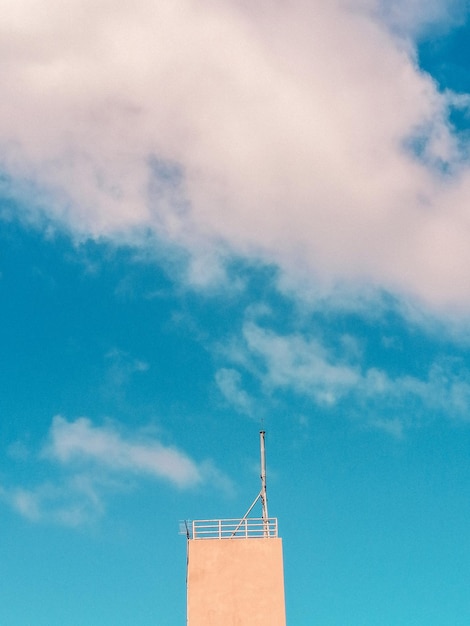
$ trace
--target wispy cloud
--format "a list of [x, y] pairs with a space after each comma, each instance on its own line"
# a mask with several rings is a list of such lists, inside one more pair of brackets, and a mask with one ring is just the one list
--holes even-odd
[[107, 496], [136, 486], [139, 479], [164, 480], [180, 489], [191, 488], [210, 480], [217, 488], [227, 491], [232, 489], [231, 481], [208, 460], [198, 463], [182, 451], [172, 446], [166, 446], [148, 433], [124, 431], [114, 423], [98, 426], [83, 417], [71, 422], [60, 416], [55, 416], [52, 422], [46, 444], [35, 458], [31, 453], [15, 460], [31, 463], [48, 463], [52, 478], [31, 486], [0, 486], [0, 497], [21, 515], [33, 521], [50, 521], [71, 526], [76, 526], [95, 520], [105, 512]]
[[299, 334], [287, 335], [281, 335], [261, 327], [253, 322], [247, 322], [244, 328], [243, 334], [248, 349], [251, 354], [261, 360], [264, 384], [272, 388], [290, 388], [298, 392], [313, 396], [317, 402], [328, 404], [333, 404], [346, 393], [359, 384], [362, 376], [359, 368], [346, 362], [342, 363], [332, 355], [328, 351], [316, 338], [307, 338]]
[[104, 395], [111, 398], [118, 399], [123, 399], [126, 386], [129, 384], [134, 374], [143, 373], [149, 369], [149, 364], [143, 360], [134, 358], [120, 349], [114, 348], [105, 355], [106, 369], [104, 379], [101, 387]]
[[15, 487], [4, 489], [3, 498], [18, 514], [33, 522], [50, 522], [72, 527], [77, 527], [97, 520], [104, 512], [104, 485], [95, 477], [77, 474], [65, 477], [55, 481], [49, 481], [30, 487]]
[[240, 372], [231, 368], [221, 368], [216, 373], [215, 378], [217, 386], [228, 403], [233, 406], [239, 411], [248, 415], [252, 415], [254, 410], [254, 399], [250, 397], [247, 391], [243, 389], [242, 382], [242, 378]]
[[[325, 407], [342, 407], [346, 414], [355, 416], [359, 413], [362, 424], [386, 431], [395, 436], [401, 436], [406, 428], [420, 425], [438, 415], [457, 420], [470, 420], [470, 373], [459, 359], [438, 357], [421, 376], [405, 374], [392, 376], [385, 369], [367, 364], [356, 340], [352, 340], [348, 335], [336, 342], [334, 348], [326, 344], [312, 330], [308, 333], [284, 333], [271, 329], [250, 318], [244, 325], [242, 341], [234, 342], [235, 348], [227, 351], [222, 355], [260, 383], [265, 395], [278, 395], [287, 392], [309, 399], [315, 404]], [[242, 377], [230, 374], [225, 382], [228, 389], [226, 396], [236, 407], [238, 398], [243, 398]]]
[[371, 3], [373, 7], [392, 27], [405, 36], [423, 36], [429, 31], [442, 33], [451, 28], [461, 24], [464, 20], [467, 7], [465, 0], [381, 0]]

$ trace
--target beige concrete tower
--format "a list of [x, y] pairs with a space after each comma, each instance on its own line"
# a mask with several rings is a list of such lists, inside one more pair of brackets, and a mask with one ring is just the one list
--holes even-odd
[[[269, 518], [267, 508], [264, 440], [265, 432], [260, 431], [261, 455], [261, 491], [242, 519], [194, 520], [188, 527], [187, 602], [187, 626], [285, 626], [284, 584], [283, 575], [282, 541], [278, 536], [277, 518]], [[258, 500], [262, 501], [262, 518], [248, 517]]]

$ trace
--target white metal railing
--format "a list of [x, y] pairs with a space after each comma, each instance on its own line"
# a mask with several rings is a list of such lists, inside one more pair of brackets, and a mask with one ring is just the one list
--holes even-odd
[[241, 519], [196, 520], [191, 522], [190, 531], [190, 538], [195, 539], [220, 539], [243, 538], [274, 538], [278, 536], [278, 522], [277, 518], [270, 518], [266, 519], [258, 518], [243, 518]]

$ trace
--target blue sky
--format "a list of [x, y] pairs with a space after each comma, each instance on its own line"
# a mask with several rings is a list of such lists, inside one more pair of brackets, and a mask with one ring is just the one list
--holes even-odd
[[184, 624], [186, 545], [178, 524], [185, 519], [242, 517], [259, 490], [258, 429], [267, 429], [269, 514], [278, 517], [284, 549], [288, 626], [461, 626], [469, 624], [470, 538], [470, 262], [469, 193], [470, 19], [465, 2], [296, 1], [275, 4], [178, 0], [172, 3], [71, 0], [66, 7], [55, 1], [6, 0], [1, 24], [0, 183], [0, 369], [0, 623], [10, 626], [135, 626]]

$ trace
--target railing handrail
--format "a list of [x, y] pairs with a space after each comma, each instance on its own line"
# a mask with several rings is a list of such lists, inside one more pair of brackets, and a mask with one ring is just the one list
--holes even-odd
[[274, 538], [278, 536], [278, 523], [277, 518], [230, 518], [228, 519], [213, 519], [195, 520], [190, 523], [191, 533], [190, 539], [220, 539], [243, 538]]

